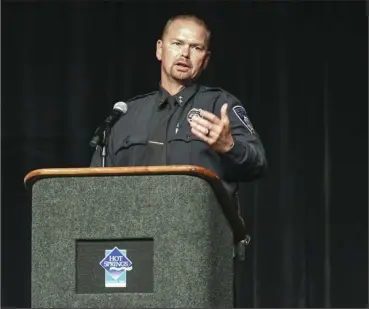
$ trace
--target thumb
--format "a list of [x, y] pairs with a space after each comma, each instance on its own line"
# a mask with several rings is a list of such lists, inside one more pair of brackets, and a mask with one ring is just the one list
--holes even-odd
[[222, 105], [221, 110], [221, 119], [222, 121], [226, 120], [227, 122], [228, 118], [227, 114], [228, 104], [226, 103]]

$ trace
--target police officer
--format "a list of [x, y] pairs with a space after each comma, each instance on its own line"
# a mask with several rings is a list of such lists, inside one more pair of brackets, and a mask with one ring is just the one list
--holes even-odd
[[[106, 159], [106, 166], [126, 166], [179, 165], [186, 164], [201, 166], [213, 171], [220, 177], [236, 208], [240, 211], [237, 192], [237, 183], [241, 181], [250, 181], [262, 177], [267, 165], [263, 146], [247, 115], [244, 107], [236, 97], [221, 88], [206, 87], [195, 82], [207, 65], [210, 57], [209, 45], [211, 33], [205, 23], [194, 15], [181, 15], [170, 19], [164, 28], [161, 39], [157, 40], [156, 57], [161, 63], [161, 82], [157, 91], [135, 97], [128, 101], [128, 114], [120, 119], [113, 127], [108, 139], [108, 155]], [[97, 147], [90, 166], [101, 166], [100, 153], [101, 149]], [[237, 276], [237, 262], [235, 262], [235, 275]], [[235, 296], [237, 297], [236, 285], [234, 285]]]
[[[266, 160], [263, 146], [247, 115], [244, 107], [236, 97], [221, 88], [206, 87], [195, 82], [208, 64], [210, 56], [209, 45], [211, 33], [204, 21], [193, 15], [181, 15], [170, 19], [165, 26], [161, 38], [157, 41], [156, 56], [161, 63], [161, 80], [158, 91], [137, 96], [128, 101], [128, 114], [120, 119], [112, 128], [108, 141], [108, 155], [105, 166], [179, 165], [188, 164], [201, 166], [213, 171], [220, 176], [232, 197], [237, 190], [237, 182], [254, 180], [261, 177], [266, 168]], [[95, 152], [91, 163], [92, 167], [101, 165], [100, 152], [99, 147]]]

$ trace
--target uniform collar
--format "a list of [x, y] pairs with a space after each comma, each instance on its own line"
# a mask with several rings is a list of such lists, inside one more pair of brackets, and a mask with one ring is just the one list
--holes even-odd
[[[198, 89], [198, 85], [194, 83], [188, 86], [187, 86], [181, 90], [181, 91], [174, 95], [175, 98], [177, 103], [182, 107], [186, 104], [191, 97], [196, 93]], [[163, 106], [163, 105], [166, 101], [166, 100], [170, 95], [159, 83], [159, 97], [160, 95], [159, 107]]]

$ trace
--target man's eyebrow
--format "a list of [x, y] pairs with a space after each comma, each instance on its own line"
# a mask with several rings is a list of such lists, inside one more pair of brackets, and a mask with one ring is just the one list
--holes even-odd
[[[189, 44], [192, 46], [196, 46], [205, 47], [206, 45], [202, 43], [198, 42], [193, 43]], [[176, 41], [182, 43], [183, 43], [185, 42], [181, 39], [176, 38], [172, 38], [171, 41]]]

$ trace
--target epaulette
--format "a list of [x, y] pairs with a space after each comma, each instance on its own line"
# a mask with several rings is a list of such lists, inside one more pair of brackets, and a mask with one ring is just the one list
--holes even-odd
[[239, 100], [236, 96], [224, 89], [220, 87], [214, 87], [202, 86], [202, 91], [207, 92], [207, 91], [212, 92], [220, 92], [232, 98], [237, 101], [239, 101]]
[[212, 87], [206, 86], [202, 86], [200, 89], [200, 91], [205, 91], [203, 92], [211, 91], [215, 91], [226, 92], [225, 90], [219, 87]]
[[138, 95], [126, 101], [126, 103], [134, 101], [138, 99], [139, 99], [150, 96], [151, 95], [153, 95], [157, 93], [157, 91], [153, 91], [145, 94]]

